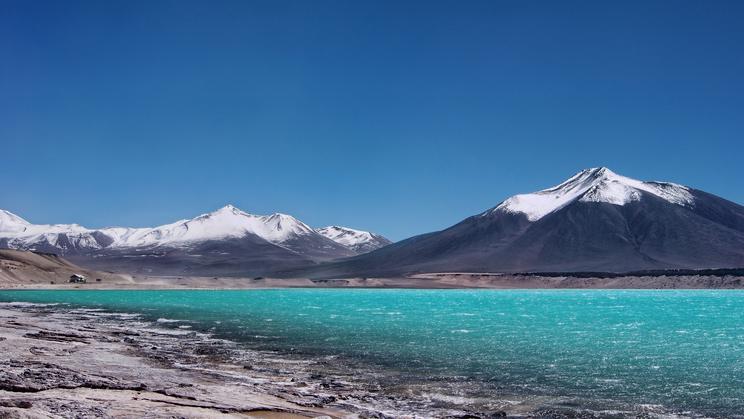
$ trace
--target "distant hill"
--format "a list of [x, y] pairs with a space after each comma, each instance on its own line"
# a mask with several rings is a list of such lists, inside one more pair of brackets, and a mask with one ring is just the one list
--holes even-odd
[[54, 254], [42, 253], [4, 249], [0, 249], [0, 287], [12, 287], [19, 284], [27, 285], [34, 284], [67, 283], [71, 274], [78, 274], [86, 276], [88, 281], [93, 282], [99, 279], [108, 283], [114, 280], [118, 282], [126, 282], [126, 278], [119, 275], [103, 272], [98, 272], [80, 267]]

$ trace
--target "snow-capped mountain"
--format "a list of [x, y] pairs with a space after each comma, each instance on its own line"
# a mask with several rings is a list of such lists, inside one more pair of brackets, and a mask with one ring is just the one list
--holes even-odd
[[[226, 260], [223, 267], [229, 270], [228, 264], [242, 264], [248, 257], [256, 263], [262, 253], [270, 253], [273, 260], [287, 259], [290, 266], [351, 256], [357, 253], [320, 234], [304, 223], [291, 216], [279, 213], [263, 216], [249, 214], [230, 204], [213, 212], [153, 228], [136, 228], [116, 227], [97, 229], [89, 229], [76, 224], [35, 225], [8, 211], [0, 210], [0, 247], [58, 253], [69, 256], [78, 263], [95, 262], [96, 268], [108, 268], [107, 261], [118, 260], [116, 268], [129, 259], [136, 260], [140, 265], [147, 266], [149, 261], [161, 265], [160, 260], [169, 255], [193, 258], [208, 253]], [[179, 263], [174, 258], [170, 263], [175, 266]]]
[[213, 212], [201, 215], [189, 220], [181, 220], [174, 223], [153, 228], [127, 229], [101, 229], [115, 239], [111, 246], [120, 247], [130, 247], [186, 243], [227, 238], [236, 238], [251, 234], [275, 244], [281, 244], [295, 237], [303, 235], [314, 235], [314, 230], [294, 217], [278, 213], [266, 216], [258, 216], [247, 213], [231, 205], [227, 205]]
[[315, 268], [309, 274], [316, 276], [377, 275], [395, 275], [414, 272], [458, 271], [481, 272], [567, 271], [627, 271], [653, 269], [743, 267], [744, 263], [744, 207], [702, 191], [674, 183], [640, 181], [619, 175], [603, 167], [584, 170], [554, 187], [537, 192], [512, 196], [491, 209], [466, 219], [447, 229], [410, 238], [361, 256]]
[[116, 227], [97, 229], [89, 229], [76, 224], [35, 225], [8, 211], [0, 210], [0, 236], [20, 246], [32, 246], [46, 243], [54, 246], [64, 234], [69, 238], [79, 238], [74, 242], [79, 244], [79, 248], [118, 248], [185, 244], [202, 241], [241, 237], [251, 234], [275, 244], [282, 244], [296, 237], [304, 235], [318, 236], [315, 230], [291, 216], [277, 213], [265, 216], [259, 216], [246, 213], [230, 204], [213, 212], [200, 215], [194, 218], [152, 228], [134, 228]]
[[328, 226], [315, 230], [320, 234], [343, 246], [348, 248], [358, 254], [366, 253], [385, 246], [393, 242], [380, 235], [366, 231], [358, 230], [346, 227], [336, 226]]
[[38, 244], [39, 250], [46, 251], [57, 249], [63, 252], [71, 251], [75, 249], [100, 249], [111, 243], [110, 239], [97, 230], [91, 230], [76, 224], [38, 225], [32, 224], [20, 217], [8, 211], [0, 210], [0, 247], [19, 249], [25, 249], [35, 248]]
[[525, 214], [530, 221], [536, 221], [576, 200], [583, 202], [603, 202], [621, 206], [631, 202], [640, 200], [643, 192], [649, 193], [672, 203], [684, 206], [693, 206], [694, 199], [688, 188], [678, 184], [661, 182], [643, 182], [619, 175], [604, 167], [587, 169], [582, 171], [557, 186], [537, 192], [512, 196], [483, 215], [489, 215], [496, 211], [512, 212]]

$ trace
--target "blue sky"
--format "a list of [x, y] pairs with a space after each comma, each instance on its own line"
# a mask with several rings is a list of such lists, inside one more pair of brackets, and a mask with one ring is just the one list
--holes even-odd
[[252, 213], [287, 212], [314, 226], [337, 224], [377, 231], [395, 240], [442, 228], [495, 205], [508, 196], [552, 186], [585, 167], [604, 166], [639, 180], [675, 180], [744, 204], [744, 29], [744, 2], [448, 1], [270, 1], [5, 1], [0, 16], [0, 206], [37, 223], [77, 222], [90, 227], [113, 225], [149, 226], [189, 217], [232, 203]]

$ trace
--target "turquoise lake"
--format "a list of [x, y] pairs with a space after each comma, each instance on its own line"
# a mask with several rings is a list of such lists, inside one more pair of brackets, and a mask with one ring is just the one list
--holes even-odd
[[412, 379], [424, 380], [428, 377], [453, 377], [479, 385], [483, 393], [569, 398], [596, 410], [643, 405], [660, 405], [669, 411], [695, 415], [730, 416], [744, 411], [744, 291], [524, 290], [294, 290], [156, 291], [0, 291], [0, 300], [63, 304], [122, 312], [141, 313], [147, 320], [168, 319], [189, 321], [193, 328], [242, 343], [251, 348], [311, 355], [332, 355], [369, 364], [371, 368], [400, 371]]

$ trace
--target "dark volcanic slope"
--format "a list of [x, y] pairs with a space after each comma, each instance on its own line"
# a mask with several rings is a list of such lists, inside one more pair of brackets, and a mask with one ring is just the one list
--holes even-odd
[[[418, 272], [501, 272], [600, 271], [620, 272], [639, 270], [688, 268], [692, 269], [744, 267], [744, 207], [704, 192], [684, 187], [691, 201], [684, 204], [674, 203], [654, 193], [632, 189], [629, 200], [621, 204], [606, 202], [594, 186], [618, 188], [619, 181], [600, 173], [593, 173], [579, 187], [571, 186], [567, 194], [574, 193], [576, 198], [535, 220], [530, 220], [527, 214], [509, 209], [503, 211], [503, 205], [467, 219], [445, 230], [414, 237], [370, 253], [335, 263], [318, 266], [303, 272], [313, 277], [397, 275]], [[564, 193], [553, 188], [549, 194]], [[617, 200], [616, 195], [605, 200]]]

